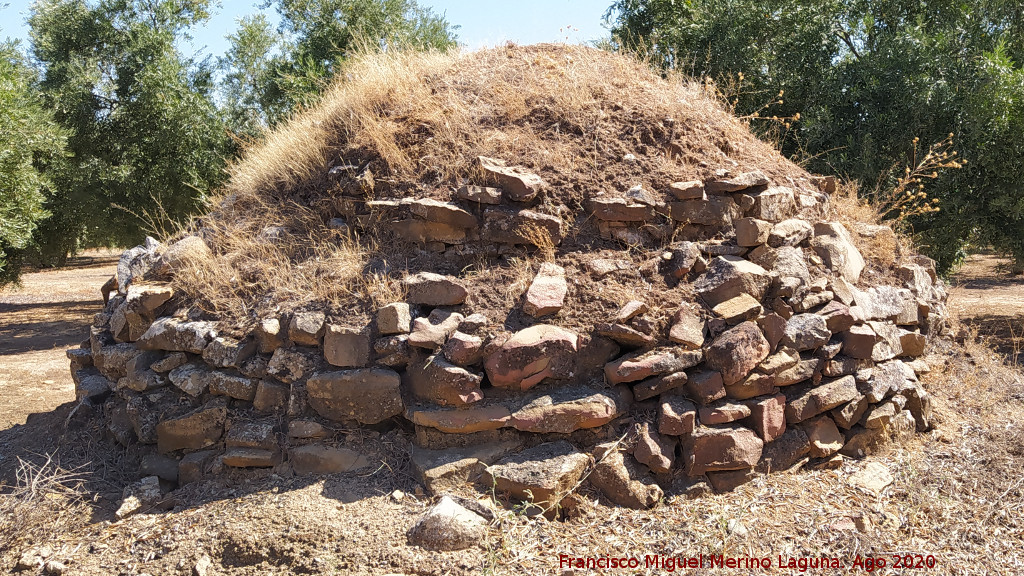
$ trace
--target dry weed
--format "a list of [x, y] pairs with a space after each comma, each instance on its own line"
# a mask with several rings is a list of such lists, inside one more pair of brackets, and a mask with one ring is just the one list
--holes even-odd
[[[250, 147], [230, 169], [230, 183], [211, 200], [212, 214], [192, 224], [191, 231], [201, 233], [217, 255], [213, 261], [193, 264], [178, 282], [183, 291], [214, 315], [252, 318], [282, 306], [295, 307], [319, 302], [360, 309], [379, 287], [380, 280], [357, 280], [367, 263], [394, 252], [370, 245], [370, 240], [386, 241], [373, 227], [359, 226], [353, 221], [365, 200], [410, 195], [449, 199], [453, 190], [468, 180], [484, 184], [475, 159], [484, 154], [537, 172], [550, 184], [539, 210], [560, 214], [568, 228], [574, 226], [574, 213], [590, 195], [631, 188], [638, 183], [650, 189], [663, 189], [669, 182], [707, 177], [718, 163], [728, 161], [738, 170], [759, 169], [778, 181], [806, 174], [752, 134], [698, 83], [674, 74], [666, 80], [641, 61], [583, 46], [542, 45], [525, 47], [511, 45], [472, 53], [392, 52], [354, 57], [316, 107], [300, 112], [260, 144]], [[336, 216], [372, 235], [347, 244], [324, 225]], [[633, 175], [621, 170], [621, 159], [628, 153], [643, 160]], [[542, 242], [540, 254], [545, 261], [554, 259], [555, 247]]]
[[56, 549], [66, 536], [88, 523], [89, 507], [85, 498], [84, 477], [77, 471], [63, 469], [52, 455], [48, 455], [41, 464], [18, 458], [17, 485], [8, 488], [0, 486], [0, 550], [0, 552], [12, 552], [16, 555], [27, 546], [44, 544]]

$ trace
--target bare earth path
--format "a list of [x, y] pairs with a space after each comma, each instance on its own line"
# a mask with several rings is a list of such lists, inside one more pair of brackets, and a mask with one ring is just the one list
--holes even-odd
[[977, 328], [979, 336], [990, 339], [990, 343], [996, 350], [1005, 355], [1011, 364], [1016, 363], [1024, 345], [1024, 275], [1013, 276], [1007, 273], [1008, 261], [993, 255], [985, 254], [975, 254], [970, 256], [953, 281], [949, 302], [951, 308], [966, 325]]
[[99, 287], [114, 273], [118, 252], [92, 251], [72, 260], [66, 268], [24, 274], [21, 286], [0, 291], [0, 431], [25, 422], [27, 414], [49, 411], [74, 398], [74, 388], [64, 350], [78, 345], [86, 337], [94, 314], [102, 309]]

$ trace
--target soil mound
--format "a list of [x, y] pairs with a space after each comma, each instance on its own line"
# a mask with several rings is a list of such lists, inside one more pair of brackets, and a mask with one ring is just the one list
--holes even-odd
[[[281, 473], [326, 474], [360, 469], [369, 461], [341, 441], [341, 427], [401, 428], [413, 438], [412, 464], [425, 488], [438, 493], [479, 481], [554, 514], [585, 481], [622, 506], [652, 506], [668, 491], [729, 490], [759, 472], [789, 469], [807, 461], [868, 454], [886, 439], [929, 428], [930, 398], [917, 381], [927, 340], [944, 329], [945, 290], [931, 262], [902, 249], [885, 226], [838, 221], [831, 199], [836, 180], [808, 174], [757, 139], [699, 85], [657, 75], [628, 58], [584, 47], [545, 46], [499, 48], [469, 54], [384, 55], [356, 62], [318, 107], [296, 118], [233, 167], [231, 183], [206, 215], [165, 245], [152, 240], [123, 254], [116, 279], [118, 292], [97, 317], [88, 344], [69, 352], [81, 400], [102, 405], [111, 435], [120, 443], [148, 446], [180, 483], [229, 468], [273, 468]], [[896, 248], [878, 259], [878, 245]]]

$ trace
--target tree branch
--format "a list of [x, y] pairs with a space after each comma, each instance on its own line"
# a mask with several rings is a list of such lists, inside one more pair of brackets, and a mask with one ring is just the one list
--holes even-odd
[[855, 46], [850, 35], [848, 31], [842, 30], [837, 30], [836, 33], [839, 38], [843, 40], [857, 59], [861, 59], [861, 55]]

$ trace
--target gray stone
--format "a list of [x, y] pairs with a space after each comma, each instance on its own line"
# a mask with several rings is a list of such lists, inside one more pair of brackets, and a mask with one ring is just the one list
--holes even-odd
[[406, 334], [410, 332], [412, 319], [410, 307], [409, 303], [397, 302], [382, 306], [377, 312], [377, 329], [379, 333], [383, 335], [400, 334]]
[[613, 442], [595, 446], [594, 457], [597, 462], [589, 477], [589, 482], [609, 500], [617, 505], [637, 509], [646, 509], [654, 506], [663, 498], [663, 492], [651, 476], [647, 473]]
[[364, 367], [369, 363], [370, 355], [370, 331], [367, 327], [359, 328], [332, 325], [328, 326], [323, 338], [324, 356], [328, 363], [334, 366], [350, 368]]
[[552, 508], [575, 487], [591, 460], [590, 456], [580, 452], [565, 440], [558, 440], [533, 447], [508, 457], [487, 468], [485, 472], [485, 482], [499, 492], [507, 492], [518, 498], [532, 502], [543, 507]]
[[326, 318], [324, 313], [320, 311], [311, 311], [307, 312], [298, 312], [292, 315], [288, 328], [288, 337], [294, 344], [309, 346], [319, 346], [324, 335]]
[[423, 515], [409, 531], [407, 536], [409, 544], [436, 551], [453, 551], [473, 547], [483, 542], [487, 532], [486, 522], [478, 515], [461, 506], [446, 495]]
[[770, 283], [770, 277], [764, 269], [757, 265], [738, 257], [732, 256], [719, 256], [712, 261], [704, 275], [696, 281], [694, 287], [699, 296], [710, 305], [713, 306], [744, 293], [750, 295], [759, 301], [764, 295], [765, 291]]
[[770, 231], [767, 244], [773, 247], [790, 246], [797, 246], [810, 236], [812, 232], [812, 228], [810, 224], [804, 220], [800, 219], [789, 219], [778, 223]]
[[329, 446], [318, 444], [311, 444], [302, 446], [290, 448], [288, 452], [288, 458], [294, 472], [301, 475], [316, 474], [335, 474], [356, 471], [366, 468], [369, 464], [368, 458], [364, 455], [349, 448]]
[[460, 489], [468, 483], [475, 482], [483, 473], [486, 467], [520, 448], [521, 443], [509, 440], [492, 442], [476, 445], [438, 449], [432, 449], [413, 447], [410, 456], [410, 461], [417, 478], [432, 495]]
[[300, 380], [305, 377], [319, 365], [319, 354], [299, 349], [278, 348], [273, 354], [267, 366], [267, 373], [286, 383], [290, 383]]
[[188, 352], [196, 354], [201, 354], [211, 339], [215, 337], [216, 333], [211, 323], [200, 321], [185, 321], [171, 317], [164, 317], [156, 320], [136, 342], [138, 348], [144, 350], [158, 350]]
[[238, 368], [242, 363], [256, 352], [257, 345], [255, 340], [249, 338], [240, 340], [234, 338], [222, 336], [217, 336], [203, 349], [202, 358], [211, 366], [225, 368], [229, 367]]
[[809, 241], [812, 247], [827, 267], [844, 279], [852, 283], [856, 284], [865, 265], [864, 259], [854, 244], [851, 236], [844, 226], [838, 222], [822, 222], [814, 225], [814, 237]]
[[819, 348], [827, 343], [831, 336], [825, 318], [816, 314], [796, 314], [788, 320], [781, 342], [781, 345], [801, 351]]
[[772, 223], [754, 218], [741, 218], [734, 221], [736, 232], [736, 241], [739, 246], [750, 247], [764, 244], [768, 241], [769, 235], [772, 230]]
[[792, 189], [785, 187], [778, 186], [769, 188], [753, 196], [754, 201], [751, 209], [747, 211], [745, 215], [771, 222], [779, 222], [791, 217], [796, 213], [796, 206], [794, 193]]
[[309, 377], [306, 386], [310, 406], [323, 417], [336, 421], [355, 420], [364, 424], [375, 424], [402, 413], [405, 407], [400, 392], [401, 379], [398, 373], [391, 370], [380, 368], [369, 368], [316, 373]]
[[409, 345], [430, 350], [435, 350], [441, 347], [449, 336], [456, 331], [464, 318], [462, 314], [440, 309], [434, 309], [427, 318], [416, 318], [412, 324], [412, 331], [409, 336], [408, 341]]

